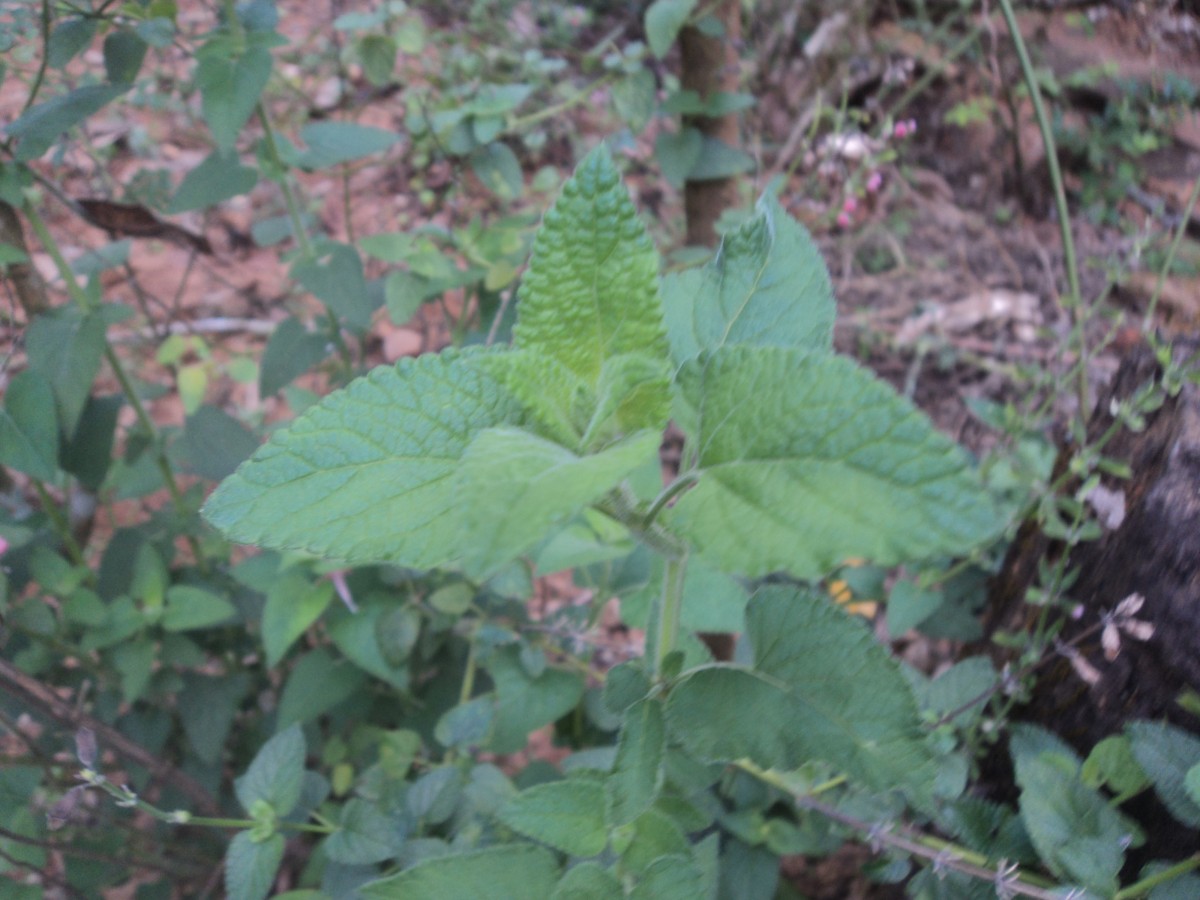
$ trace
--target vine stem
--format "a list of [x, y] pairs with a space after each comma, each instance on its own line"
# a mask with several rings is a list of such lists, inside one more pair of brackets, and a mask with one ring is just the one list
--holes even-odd
[[1088, 346], [1083, 327], [1082, 307], [1083, 303], [1077, 260], [1064, 184], [1051, 123], [1044, 104], [1033, 65], [1018, 25], [1011, 0], [999, 0], [1000, 7], [1020, 64], [1023, 76], [1034, 110], [1044, 148], [1058, 216], [1068, 285], [1067, 305], [1078, 342], [1078, 378], [1077, 391], [1081, 417], [1086, 415], [1090, 407], [1087, 374]]
[[880, 827], [848, 814], [805, 793], [799, 793], [777, 772], [759, 767], [748, 760], [740, 760], [734, 764], [736, 768], [789, 795], [798, 805], [855, 830], [876, 842], [928, 860], [935, 866], [956, 871], [998, 884], [1002, 879], [1009, 896], [1017, 895], [1046, 900], [1060, 900], [1063, 896], [1048, 880], [1016, 868], [1010, 869], [1002, 863], [997, 866], [989, 866], [989, 860], [984, 856], [954, 843], [915, 832], [903, 826]]
[[[163, 478], [176, 513], [183, 518], [187, 513], [187, 506], [171, 465], [157, 438], [158, 431], [136, 392], [123, 364], [104, 333], [104, 356], [142, 428], [153, 440], [155, 463]], [[27, 199], [24, 205], [25, 214], [44, 249], [51, 257], [73, 302], [85, 313], [95, 312], [95, 304], [79, 286], [71, 269], [32, 202]], [[195, 535], [188, 533], [185, 537], [197, 565], [203, 573], [208, 571], [207, 560]]]
[[1195, 870], [1200, 867], [1200, 853], [1194, 855], [1155, 874], [1147, 877], [1119, 891], [1113, 895], [1113, 900], [1132, 900], [1149, 892], [1152, 888]]

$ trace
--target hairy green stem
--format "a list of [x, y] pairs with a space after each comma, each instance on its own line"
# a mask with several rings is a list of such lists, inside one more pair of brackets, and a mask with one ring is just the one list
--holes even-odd
[[1200, 868], [1200, 854], [1196, 854], [1153, 875], [1146, 877], [1114, 894], [1112, 900], [1132, 900], [1148, 893], [1153, 888], [1166, 883], [1175, 878]]
[[1076, 254], [1071, 227], [1070, 212], [1067, 202], [1065, 188], [1050, 120], [1045, 107], [1033, 65], [1018, 25], [1011, 0], [999, 0], [1002, 13], [1021, 66], [1022, 74], [1033, 105], [1044, 148], [1058, 215], [1068, 287], [1067, 307], [1071, 314], [1074, 332], [1078, 342], [1078, 397], [1081, 416], [1086, 416], [1090, 407], [1086, 364], [1089, 354], [1086, 335], [1083, 326], [1083, 301]]
[[664, 559], [664, 569], [662, 591], [659, 597], [655, 618], [657, 626], [653, 633], [653, 647], [652, 674], [658, 677], [662, 675], [667, 657], [674, 652], [678, 641], [686, 571], [687, 554], [685, 553], [677, 559]]
[[790, 796], [799, 806], [813, 811], [860, 833], [872, 843], [888, 846], [930, 861], [934, 866], [964, 873], [983, 880], [990, 880], [998, 884], [1001, 879], [1010, 896], [1020, 895], [1045, 900], [1053, 900], [1063, 895], [1053, 890], [1053, 883], [1015, 867], [998, 867], [986, 857], [960, 845], [914, 831], [903, 825], [880, 826], [857, 818], [818, 800], [809, 793], [798, 793], [785, 778], [773, 770], [761, 768], [747, 759], [734, 762], [736, 768]]
[[655, 499], [643, 518], [644, 527], [650, 528], [659, 514], [674, 498], [699, 481], [699, 475], [694, 471], [690, 471], [679, 476], [660, 493]]

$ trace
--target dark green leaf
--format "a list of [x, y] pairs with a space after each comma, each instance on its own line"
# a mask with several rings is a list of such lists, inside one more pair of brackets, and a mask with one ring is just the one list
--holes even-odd
[[60, 460], [63, 469], [78, 478], [81, 484], [92, 490], [98, 490], [104, 481], [112, 461], [114, 439], [118, 415], [124, 401], [120, 394], [101, 397], [89, 396], [71, 438], [61, 449]]
[[656, 698], [646, 698], [634, 704], [626, 710], [617, 749], [613, 772], [607, 782], [608, 801], [610, 805], [609, 818], [613, 825], [623, 825], [635, 821], [654, 801], [662, 785], [666, 734], [661, 702]]
[[300, 155], [299, 166], [308, 169], [320, 169], [363, 158], [384, 151], [396, 144], [401, 139], [398, 134], [383, 129], [361, 125], [352, 122], [325, 121], [307, 124], [300, 132], [299, 137], [309, 148]]
[[225, 860], [225, 887], [229, 900], [264, 900], [270, 892], [283, 856], [285, 843], [281, 834], [273, 834], [263, 842], [256, 842], [249, 831], [241, 831], [235, 835], [228, 848]]
[[656, 85], [654, 75], [648, 68], [638, 68], [635, 72], [614, 83], [611, 93], [614, 110], [632, 133], [638, 134], [645, 128], [654, 112], [656, 99]]
[[326, 306], [334, 314], [345, 319], [350, 326], [359, 330], [367, 329], [376, 304], [368, 293], [361, 258], [354, 247], [344, 244], [329, 242], [319, 248], [317, 258], [300, 258], [291, 266], [291, 275]]
[[1159, 798], [1177, 820], [1191, 828], [1200, 828], [1200, 805], [1186, 790], [1186, 780], [1189, 770], [1200, 763], [1200, 738], [1173, 726], [1160, 722], [1138, 721], [1126, 724], [1126, 732], [1130, 737], [1132, 754], [1152, 782]]
[[829, 762], [880, 791], [902, 786], [922, 797], [930, 790], [936, 767], [924, 741], [914, 699], [895, 661], [862, 623], [834, 606], [825, 595], [772, 586], [758, 591], [748, 604], [746, 632], [754, 651], [755, 670], [789, 686], [789, 714], [773, 723], [777, 727], [785, 721], [800, 756], [791, 760], [792, 767], [813, 758]]
[[688, 182], [698, 182], [723, 179], [751, 171], [755, 168], [755, 161], [753, 157], [741, 150], [730, 146], [717, 138], [705, 135], [702, 139], [700, 151], [687, 176]]
[[299, 800], [303, 786], [306, 745], [300, 725], [293, 725], [275, 735], [260, 748], [245, 774], [235, 781], [235, 791], [239, 802], [247, 812], [256, 801], [263, 800], [270, 804], [278, 815], [283, 816], [290, 812]]
[[104, 62], [108, 81], [115, 85], [124, 85], [132, 83], [140, 70], [147, 51], [147, 44], [135, 31], [124, 29], [117, 29], [106, 36], [103, 47]]
[[89, 85], [76, 89], [30, 108], [7, 128], [8, 135], [19, 140], [15, 157], [19, 162], [39, 158], [61, 134], [88, 117], [128, 90], [130, 85]]
[[210, 405], [203, 405], [192, 415], [187, 418], [182, 436], [171, 450], [189, 471], [202, 477], [217, 481], [227, 477], [258, 448], [258, 441], [240, 422], [222, 410]]
[[73, 59], [89, 46], [95, 34], [98, 20], [92, 17], [70, 16], [57, 23], [50, 34], [46, 49], [45, 63], [49, 68], [62, 69]]
[[519, 651], [510, 647], [494, 654], [486, 663], [496, 685], [498, 700], [494, 733], [489, 749], [499, 753], [512, 753], [524, 748], [529, 733], [563, 716], [579, 703], [583, 694], [583, 680], [578, 674], [551, 668], [546, 670], [539, 679], [532, 679], [521, 666], [518, 657]]
[[533, 898], [550, 896], [558, 879], [560, 869], [553, 853], [545, 848], [527, 844], [512, 844], [481, 850], [455, 853], [424, 861], [397, 875], [367, 884], [358, 890], [360, 895], [367, 900], [446, 900], [453, 898], [486, 898], [490, 900], [529, 900]]
[[251, 677], [245, 673], [226, 673], [215, 677], [187, 671], [183, 676], [183, 689], [179, 692], [177, 701], [179, 715], [189, 743], [198, 758], [209, 766], [220, 762], [225, 743], [242, 700], [251, 687]]
[[223, 150], [230, 150], [235, 144], [238, 134], [252, 113], [270, 76], [273, 58], [268, 50], [260, 46], [251, 46], [240, 56], [234, 56], [232, 42], [222, 34], [211, 40], [197, 52], [196, 84], [201, 94], [203, 115], [219, 148]]
[[667, 705], [667, 721], [670, 740], [698, 759], [707, 762], [728, 762], [748, 757], [763, 768], [784, 767], [795, 757], [790, 751], [791, 729], [785, 727], [792, 712], [792, 705], [786, 691], [773, 681], [745, 669], [728, 666], [712, 666], [695, 670], [685, 676], [672, 688]]
[[232, 197], [247, 193], [253, 189], [258, 181], [258, 171], [252, 167], [242, 165], [235, 152], [216, 150], [197, 166], [188, 172], [167, 207], [167, 212], [175, 213], [211, 207]]
[[605, 795], [603, 786], [592, 781], [567, 780], [542, 784], [525, 790], [508, 802], [500, 814], [500, 820], [509, 827], [527, 837], [535, 839], [571, 856], [590, 857], [600, 854], [607, 845], [607, 826], [605, 820]]
[[630, 900], [697, 900], [705, 896], [701, 872], [687, 856], [682, 854], [673, 854], [658, 858], [645, 869], [629, 896]]
[[289, 676], [278, 707], [276, 728], [286, 728], [296, 723], [308, 722], [329, 711], [365, 687], [365, 677], [359, 668], [347, 663], [339, 663], [325, 649], [316, 649], [300, 658]]
[[678, 33], [690, 17], [696, 6], [696, 0], [654, 0], [645, 12], [645, 28], [647, 40], [654, 55], [661, 60], [674, 44]]
[[691, 127], [684, 127], [676, 132], [661, 131], [655, 140], [655, 157], [662, 171], [664, 177], [673, 188], [681, 189], [700, 158], [704, 148], [704, 140], [699, 131]]
[[588, 861], [573, 866], [563, 877], [556, 886], [549, 900], [624, 900], [626, 895], [617, 876], [607, 869], [596, 863]]
[[491, 696], [485, 695], [473, 699], [452, 708], [439, 719], [434, 732], [435, 739], [447, 749], [466, 748], [484, 744], [491, 731], [495, 715], [496, 702]]
[[521, 167], [516, 155], [508, 145], [499, 141], [493, 141], [473, 151], [469, 161], [473, 172], [486, 187], [502, 199], [511, 199], [520, 195], [523, 182]]
[[57, 400], [60, 427], [65, 434], [73, 433], [91, 390], [104, 353], [106, 324], [105, 313], [101, 310], [85, 314], [72, 305], [38, 316], [29, 326], [26, 336], [26, 348], [32, 370], [38, 372], [50, 382]]
[[279, 324], [269, 339], [263, 355], [260, 373], [260, 391], [263, 396], [270, 396], [325, 359], [328, 354], [328, 336], [308, 331], [302, 322], [294, 317], [289, 317]]
[[396, 856], [405, 841], [409, 829], [404, 817], [387, 814], [375, 803], [353, 797], [343, 808], [338, 829], [324, 843], [324, 852], [333, 861], [348, 865], [365, 865], [390, 859]]
[[300, 568], [291, 568], [281, 573], [273, 580], [268, 592], [262, 616], [261, 630], [267, 666], [274, 669], [290, 647], [322, 614], [334, 597], [334, 587], [327, 579], [315, 582]]
[[358, 667], [367, 672], [401, 690], [409, 686], [409, 671], [402, 663], [393, 665], [384, 657], [378, 638], [378, 624], [383, 616], [394, 609], [390, 603], [373, 602], [365, 605], [356, 613], [345, 615], [330, 629], [330, 634], [339, 650]]
[[4, 402], [4, 409], [0, 414], [0, 463], [44, 481], [53, 480], [57, 474], [59, 431], [55, 410], [54, 393], [48, 381], [35, 370], [19, 373], [10, 380]]
[[389, 35], [378, 33], [364, 35], [358, 42], [358, 52], [363, 65], [363, 71], [370, 83], [378, 87], [387, 86], [393, 79], [397, 49], [396, 41]]
[[166, 604], [161, 621], [162, 626], [165, 630], [175, 632], [209, 628], [226, 622], [237, 614], [236, 608], [225, 598], [205, 589], [187, 585], [176, 585], [169, 588], [166, 595]]

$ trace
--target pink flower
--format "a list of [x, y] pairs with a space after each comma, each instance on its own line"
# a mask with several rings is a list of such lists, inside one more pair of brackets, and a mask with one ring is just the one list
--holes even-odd
[[900, 139], [914, 135], [917, 129], [917, 124], [915, 119], [908, 119], [908, 120], [897, 122], [894, 126], [893, 134], [895, 138]]
[[843, 228], [848, 228], [851, 223], [851, 218], [848, 212], [844, 211], [837, 216], [836, 223]]
[[9, 548], [9, 542], [4, 538], [0, 536], [0, 556], [7, 552]]
[[854, 212], [858, 206], [857, 198], [853, 196], [849, 196], [844, 199], [842, 209], [843, 213], [849, 214]]
[[357, 613], [358, 609], [356, 605], [346, 580], [346, 569], [330, 571], [328, 576], [334, 587], [336, 592], [351, 613]]
[[870, 193], [874, 193], [878, 191], [882, 185], [883, 179], [882, 173], [876, 170], [871, 172], [866, 182], [866, 190]]

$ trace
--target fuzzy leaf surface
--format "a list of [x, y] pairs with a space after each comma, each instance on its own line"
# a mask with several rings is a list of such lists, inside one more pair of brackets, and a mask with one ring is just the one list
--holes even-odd
[[588, 155], [579, 165], [537, 232], [529, 267], [521, 286], [514, 346], [547, 355], [579, 375], [590, 388], [598, 383], [605, 359], [622, 354], [642, 354], [655, 358], [665, 357], [667, 348], [658, 283], [659, 259], [607, 149], [602, 146]]
[[444, 900], [451, 898], [487, 897], [491, 900], [526, 900], [533, 897], [549, 897], [553, 891], [559, 875], [558, 864], [552, 851], [532, 844], [511, 844], [475, 851], [451, 854], [426, 860], [394, 876], [371, 882], [358, 889], [358, 895], [369, 900]]
[[240, 831], [234, 837], [226, 853], [225, 864], [225, 884], [228, 897], [232, 900], [262, 900], [268, 896], [284, 853], [285, 843], [283, 835], [275, 834], [260, 842], [253, 841], [250, 831]]
[[614, 826], [631, 823], [653, 803], [663, 782], [663, 763], [666, 747], [666, 732], [662, 706], [657, 698], [645, 698], [632, 705], [625, 713], [612, 774], [607, 783], [609, 806], [609, 818]]
[[1183, 730], [1161, 722], [1137, 721], [1126, 724], [1126, 730], [1130, 738], [1133, 756], [1152, 782], [1159, 798], [1177, 820], [1191, 828], [1200, 828], [1200, 806], [1187, 791], [1188, 771], [1200, 763], [1200, 738]]
[[306, 745], [302, 730], [297, 726], [293, 726], [277, 734], [260, 748], [246, 773], [235, 781], [235, 792], [243, 808], [248, 811], [257, 800], [266, 800], [281, 817], [290, 812], [299, 799], [303, 782]]
[[605, 800], [603, 785], [592, 781], [566, 780], [537, 785], [522, 792], [510, 800], [500, 813], [500, 820], [509, 827], [523, 835], [549, 845], [560, 851], [576, 857], [590, 857], [601, 853], [607, 845], [607, 827], [604, 814]]
[[729, 346], [685, 363], [678, 376], [680, 393], [675, 415], [698, 453], [699, 485], [681, 497], [667, 517], [668, 523], [693, 542], [703, 557], [722, 571], [755, 577], [781, 571], [803, 579], [819, 578], [848, 556], [864, 556], [884, 566], [939, 554], [964, 553], [995, 534], [1000, 523], [964, 452], [891, 388], [844, 357], [768, 347]]
[[646, 431], [620, 441], [597, 454], [579, 457], [562, 446], [516, 428], [500, 427], [481, 432], [464, 455], [458, 474], [461, 506], [465, 509], [465, 527], [460, 536], [466, 572], [485, 574], [532, 548], [558, 523], [564, 522], [617, 485], [629, 472], [653, 458], [660, 442], [659, 433]]
[[830, 350], [836, 309], [831, 282], [821, 255], [805, 229], [783, 211], [775, 197], [765, 196], [758, 202], [758, 215], [725, 237], [717, 254], [707, 266], [668, 275], [663, 280], [664, 315], [673, 358], [679, 365], [705, 351], [731, 344], [747, 344], [817, 350]]
[[519, 424], [522, 418], [516, 402], [480, 364], [473, 354], [446, 353], [403, 360], [394, 367], [382, 367], [329, 396], [277, 433], [212, 494], [203, 511], [210, 522], [233, 540], [278, 549], [297, 549], [358, 564], [387, 562], [425, 570], [453, 562], [461, 551], [461, 509], [457, 502], [455, 473], [474, 437], [488, 427]]
[[801, 758], [792, 760], [794, 765], [813, 758], [829, 762], [880, 791], [902, 785], [919, 796], [931, 789], [935, 772], [934, 761], [923, 740], [915, 699], [898, 666], [865, 626], [820, 595], [791, 588], [771, 587], [758, 591], [746, 607], [746, 633], [754, 650], [755, 670], [788, 685], [790, 706], [787, 721], [795, 727], [794, 741]]

